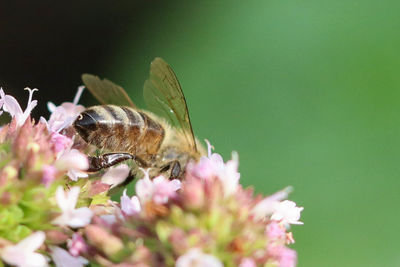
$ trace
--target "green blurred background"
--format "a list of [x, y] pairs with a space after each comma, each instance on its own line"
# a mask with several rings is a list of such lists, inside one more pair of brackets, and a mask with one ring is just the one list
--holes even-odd
[[[72, 3], [68, 6], [59, 7], [49, 1], [37, 4], [24, 3], [32, 9], [26, 14], [34, 14], [26, 20], [26, 28], [20, 25], [20, 33], [13, 32], [14, 23], [9, 23], [5, 31], [16, 36], [8, 40], [3, 33], [2, 65], [0, 73], [6, 92], [22, 88], [26, 85], [36, 86], [45, 92], [39, 93], [42, 101], [35, 114], [43, 114], [46, 101], [52, 100], [57, 103], [72, 99], [81, 72], [91, 72], [111, 79], [128, 90], [135, 102], [142, 106], [141, 88], [148, 72], [150, 62], [156, 56], [161, 56], [172, 65], [180, 80], [186, 96], [195, 132], [200, 139], [208, 138], [219, 153], [228, 159], [232, 150], [239, 151], [241, 182], [247, 186], [253, 186], [258, 193], [271, 194], [291, 184], [295, 190], [289, 197], [305, 208], [302, 214], [303, 226], [294, 226], [295, 248], [299, 255], [299, 266], [400, 266], [399, 240], [400, 166], [400, 52], [400, 1], [376, 1], [367, 0], [307, 1], [224, 1], [124, 1], [113, 4], [103, 1], [88, 3]], [[4, 51], [4, 45], [14, 41], [22, 50], [14, 50], [10, 44]], [[15, 19], [10, 15], [6, 16], [5, 22]], [[90, 101], [90, 96], [85, 95], [84, 100]], [[42, 31], [43, 26], [51, 32]]]

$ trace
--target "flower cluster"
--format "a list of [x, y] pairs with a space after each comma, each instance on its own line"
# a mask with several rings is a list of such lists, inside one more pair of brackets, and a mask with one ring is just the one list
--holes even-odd
[[[43, 118], [36, 124], [30, 117], [31, 110], [37, 105], [37, 101], [32, 99], [35, 91], [28, 88], [29, 98], [27, 108], [23, 111], [16, 99], [0, 89], [0, 103], [1, 113], [8, 113], [11, 117], [11, 122], [0, 129], [0, 257], [5, 263], [18, 266], [42, 266], [48, 261], [43, 255], [36, 252], [46, 242], [49, 246], [58, 242], [60, 237], [66, 239], [71, 228], [83, 227], [91, 221], [93, 213], [89, 208], [94, 201], [107, 203], [108, 199], [107, 195], [108, 185], [102, 190], [98, 191], [99, 185], [94, 180], [84, 179], [77, 181], [79, 177], [87, 177], [88, 160], [85, 154], [76, 149], [72, 135], [67, 134], [67, 128], [71, 126], [73, 120], [83, 108], [75, 103], [65, 103], [61, 106], [54, 109], [48, 121]], [[50, 254], [50, 247], [45, 247], [46, 251]], [[58, 121], [68, 122], [59, 125]]]
[[184, 180], [168, 180], [161, 175], [151, 180], [145, 170], [144, 177], [135, 184], [136, 195], [130, 197], [124, 192], [121, 198], [120, 205], [115, 211], [114, 218], [97, 216], [92, 224], [86, 227], [81, 231], [87, 245], [81, 255], [101, 265], [110, 266], [117, 263], [127, 266], [245, 266], [295, 266], [297, 257], [295, 251], [285, 246], [294, 242], [292, 234], [287, 231], [291, 224], [303, 224], [299, 221], [301, 209], [293, 202], [285, 200], [289, 189], [284, 190], [266, 198], [254, 197], [251, 189], [244, 189], [239, 185], [238, 160], [236, 154], [225, 164], [219, 154], [211, 154], [211, 148], [209, 144], [209, 155], [201, 158], [199, 162], [188, 164]]
[[176, 266], [180, 267], [199, 266], [239, 266], [244, 267], [263, 266], [289, 267], [296, 266], [297, 253], [287, 246], [295, 242], [290, 229], [291, 225], [301, 224], [300, 214], [303, 209], [287, 199], [290, 187], [267, 197], [255, 195], [252, 189], [245, 189], [239, 184], [238, 155], [234, 152], [230, 161], [224, 162], [220, 155], [212, 152], [212, 146], [208, 143], [208, 155], [188, 164], [184, 176], [177, 179], [170, 180], [161, 175], [150, 179], [149, 170], [140, 169], [144, 176], [136, 181], [134, 195], [128, 194], [125, 188], [119, 202], [112, 202], [109, 197], [125, 180], [130, 172], [130, 166], [123, 164], [110, 168], [103, 175], [87, 173], [89, 162], [86, 155], [94, 150], [81, 141], [70, 125], [85, 108], [77, 103], [84, 87], [80, 87], [74, 101], [57, 106], [52, 103], [48, 105], [51, 115], [49, 119], [41, 118], [36, 124], [30, 117], [30, 112], [38, 104], [32, 97], [35, 90], [28, 89], [30, 94], [27, 107], [23, 112], [16, 99], [0, 90], [0, 109], [11, 116], [11, 122], [0, 129], [0, 260], [12, 266], [83, 266], [90, 263], [96, 266]]

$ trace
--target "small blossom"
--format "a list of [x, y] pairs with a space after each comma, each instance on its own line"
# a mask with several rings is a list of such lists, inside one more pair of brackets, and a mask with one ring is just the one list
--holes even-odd
[[158, 204], [163, 204], [167, 203], [169, 198], [176, 196], [176, 192], [181, 186], [181, 182], [176, 179], [170, 181], [163, 176], [162, 175], [157, 177], [152, 180], [151, 181], [149, 177], [148, 172], [145, 172], [145, 177], [138, 181], [136, 185], [136, 194], [138, 195], [139, 199], [142, 204], [147, 202], [151, 200]]
[[215, 257], [215, 256], [201, 252], [201, 250], [194, 248], [196, 249], [190, 249], [188, 252], [181, 256], [177, 259], [175, 267], [223, 267], [223, 265], [220, 260]]
[[51, 136], [51, 142], [54, 146], [54, 150], [57, 154], [61, 152], [63, 152], [71, 147], [73, 143], [73, 140], [70, 138], [62, 134], [56, 133], [58, 132], [53, 132]]
[[47, 261], [44, 255], [35, 252], [43, 243], [45, 239], [45, 233], [40, 231], [34, 233], [22, 240], [18, 244], [11, 246], [7, 246], [1, 250], [0, 254], [2, 259], [8, 264], [20, 267], [37, 267], [48, 266]]
[[188, 173], [190, 173], [194, 176], [205, 180], [210, 179], [214, 177], [218, 178], [221, 182], [224, 190], [224, 196], [226, 197], [231, 195], [235, 193], [239, 185], [240, 174], [238, 171], [238, 156], [236, 152], [232, 153], [232, 159], [225, 164], [221, 155], [216, 153], [212, 153], [212, 147], [206, 139], [208, 146], [208, 157], [202, 156], [197, 164], [188, 164]]
[[129, 216], [130, 215], [136, 214], [140, 212], [141, 210], [139, 199], [137, 196], [133, 196], [132, 198], [129, 198], [126, 193], [126, 188], [123, 192], [123, 194], [121, 197], [121, 209], [123, 213]]
[[82, 267], [87, 264], [88, 264], [88, 262], [85, 258], [81, 257], [75, 257], [70, 254], [65, 250], [59, 247], [52, 247], [51, 250], [51, 256], [54, 262], [57, 267], [68, 267], [72, 266], [77, 267]]
[[12, 117], [16, 119], [17, 125], [18, 126], [22, 126], [30, 115], [31, 112], [37, 104], [37, 100], [32, 100], [33, 93], [39, 90], [35, 88], [35, 89], [26, 88], [24, 89], [29, 91], [29, 97], [26, 109], [23, 111], [17, 100], [12, 96], [10, 95], [6, 95], [3, 90], [4, 89], [0, 89], [0, 94], [2, 107], [4, 111], [8, 112], [11, 116]]
[[89, 208], [85, 207], [75, 209], [80, 191], [80, 187], [72, 187], [69, 192], [64, 192], [63, 187], [59, 186], [56, 193], [56, 197], [58, 205], [62, 211], [62, 214], [56, 218], [53, 222], [54, 224], [62, 226], [69, 226], [74, 228], [81, 227], [85, 226], [90, 223], [93, 213]]
[[84, 253], [88, 251], [88, 246], [85, 242], [81, 235], [77, 233], [74, 233], [72, 237], [72, 240], [68, 243], [69, 251], [70, 254], [75, 257], [79, 256], [82, 253]]
[[292, 201], [286, 200], [284, 201], [277, 203], [279, 204], [274, 205], [274, 211], [271, 217], [271, 220], [282, 221], [285, 225], [288, 224], [302, 224], [304, 223], [299, 221], [300, 217], [300, 212], [305, 208], [301, 207], [296, 207], [296, 203]]
[[58, 165], [60, 169], [64, 169], [69, 170], [67, 174], [71, 180], [76, 181], [80, 178], [84, 178], [88, 177], [88, 174], [84, 171], [88, 169], [89, 165], [89, 163], [87, 157], [76, 149], [72, 149], [64, 152], [57, 161], [57, 165]]
[[274, 240], [284, 239], [286, 234], [286, 230], [283, 225], [275, 221], [271, 221], [267, 226], [266, 229], [266, 233], [268, 238], [273, 241]]
[[292, 190], [291, 186], [286, 188], [272, 195], [265, 198], [259, 202], [253, 207], [252, 212], [256, 219], [266, 219], [266, 217], [272, 214], [275, 210], [275, 206], [279, 204], [281, 200], [285, 199]]
[[59, 132], [64, 129], [72, 125], [72, 124], [77, 117], [85, 108], [78, 104], [81, 95], [84, 89], [84, 86], [80, 86], [75, 97], [73, 102], [66, 102], [59, 106], [57, 106], [51, 102], [48, 103], [48, 108], [51, 113], [50, 118], [47, 123], [48, 129], [52, 132]]
[[250, 258], [244, 258], [240, 263], [239, 267], [255, 267], [257, 266], [254, 260]]
[[50, 165], [43, 165], [42, 169], [43, 173], [42, 179], [42, 183], [47, 187], [55, 180], [57, 172], [57, 170], [54, 166]]
[[295, 267], [297, 262], [297, 255], [296, 251], [293, 250], [286, 247], [284, 247], [281, 252], [279, 261], [280, 265], [278, 266], [283, 267]]
[[111, 185], [110, 189], [124, 182], [127, 177], [128, 177], [130, 170], [129, 166], [125, 164], [121, 164], [117, 166], [109, 168], [102, 178], [101, 181], [106, 184]]

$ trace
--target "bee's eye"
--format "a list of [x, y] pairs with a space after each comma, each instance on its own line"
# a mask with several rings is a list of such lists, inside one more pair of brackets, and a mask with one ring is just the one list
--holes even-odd
[[85, 112], [81, 114], [80, 114], [73, 125], [77, 128], [83, 129], [94, 130], [96, 127], [96, 122], [94, 118]]

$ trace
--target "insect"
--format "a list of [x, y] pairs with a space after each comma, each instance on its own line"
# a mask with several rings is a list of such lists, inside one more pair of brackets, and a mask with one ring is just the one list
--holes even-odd
[[185, 98], [177, 78], [171, 67], [162, 58], [155, 58], [151, 64], [149, 77], [145, 82], [143, 90], [144, 98], [147, 106], [151, 111], [140, 109], [133, 103], [123, 88], [106, 79], [102, 80], [96, 76], [88, 74], [82, 75], [83, 83], [93, 95], [102, 105], [90, 107], [80, 114], [73, 124], [75, 129], [84, 141], [102, 150], [111, 151], [99, 156], [89, 156], [89, 171], [97, 171], [112, 166], [129, 159], [133, 159], [139, 167], [152, 169], [153, 176], [161, 174], [172, 179], [182, 177], [187, 163], [191, 160], [198, 160], [205, 152], [204, 148], [196, 139], [194, 135]]

